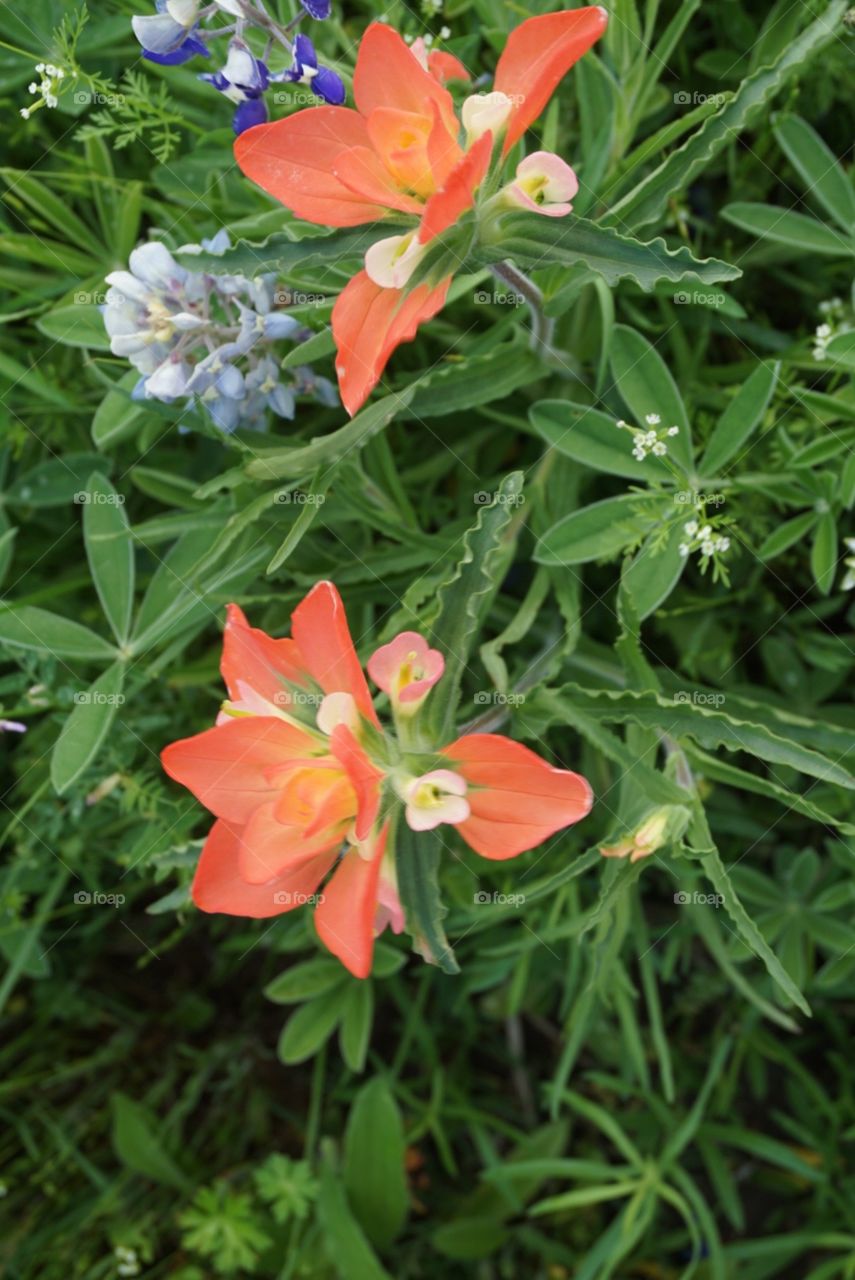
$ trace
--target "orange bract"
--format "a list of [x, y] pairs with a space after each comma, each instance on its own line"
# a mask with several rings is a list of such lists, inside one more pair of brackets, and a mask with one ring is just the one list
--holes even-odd
[[[491, 165], [494, 137], [486, 131], [464, 152], [460, 142], [460, 126], [445, 81], [470, 79], [465, 67], [449, 53], [428, 52], [420, 40], [411, 49], [391, 27], [376, 22], [367, 29], [360, 46], [354, 76], [355, 108], [312, 107], [279, 121], [250, 128], [236, 139], [235, 156], [243, 172], [302, 219], [332, 227], [349, 227], [386, 218], [391, 212], [421, 218], [416, 240], [423, 247], [453, 226], [475, 203], [476, 194]], [[420, 325], [444, 305], [451, 276], [424, 281], [409, 290], [406, 274], [382, 275], [369, 254], [366, 266], [343, 291], [333, 312], [333, 331], [338, 351], [336, 366], [343, 403], [351, 415], [363, 405], [397, 346], [412, 339]], [[561, 78], [604, 32], [608, 20], [604, 9], [595, 6], [529, 18], [511, 33], [497, 65], [494, 89], [511, 103], [504, 127], [502, 158], [541, 113]], [[546, 211], [558, 217], [571, 209], [566, 202]], [[417, 254], [406, 258], [409, 274], [418, 267]]]

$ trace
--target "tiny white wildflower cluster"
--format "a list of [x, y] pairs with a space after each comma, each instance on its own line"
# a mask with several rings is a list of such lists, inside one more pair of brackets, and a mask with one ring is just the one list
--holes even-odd
[[39, 100], [30, 106], [19, 109], [22, 119], [28, 119], [34, 110], [43, 105], [51, 109], [58, 107], [58, 96], [59, 84], [64, 78], [66, 74], [65, 70], [50, 63], [38, 63], [35, 67], [36, 72], [41, 75], [41, 80], [31, 82], [28, 87], [30, 95], [38, 95]]
[[710, 523], [703, 523], [694, 519], [684, 524], [683, 529], [687, 540], [680, 544], [679, 550], [681, 555], [686, 556], [690, 555], [692, 551], [699, 551], [702, 557], [706, 559], [727, 552], [730, 547], [730, 540], [728, 536], [717, 533]]
[[842, 590], [847, 591], [855, 588], [855, 537], [846, 537], [844, 541], [846, 548], [851, 554], [844, 559], [844, 564], [846, 571], [841, 586]]
[[441, 12], [443, 8], [443, 0], [422, 0], [421, 8], [426, 17], [432, 16]]
[[118, 1263], [117, 1274], [122, 1277], [134, 1277], [139, 1275], [141, 1270], [138, 1256], [135, 1250], [119, 1245], [114, 1249], [114, 1255]]
[[814, 334], [813, 359], [819, 361], [826, 359], [828, 345], [833, 338], [844, 332], [848, 332], [852, 327], [851, 318], [847, 313], [847, 307], [841, 298], [835, 297], [820, 303], [818, 309], [824, 320], [817, 327]]
[[661, 458], [667, 454], [666, 438], [679, 435], [679, 426], [672, 426], [665, 429], [660, 428], [661, 418], [659, 414], [650, 412], [645, 418], [648, 430], [632, 426], [622, 419], [616, 422], [617, 429], [628, 430], [633, 434], [633, 457], [640, 461], [645, 459], [648, 453]]

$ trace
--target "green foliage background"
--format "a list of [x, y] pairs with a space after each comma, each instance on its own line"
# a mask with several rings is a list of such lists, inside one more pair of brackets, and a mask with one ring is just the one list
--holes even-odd
[[[529, 312], [498, 290], [485, 254], [455, 285], [452, 305], [392, 360], [383, 395], [347, 426], [342, 411], [304, 405], [293, 425], [224, 440], [200, 415], [128, 397], [137, 376], [110, 354], [97, 309], [105, 279], [148, 234], [178, 246], [230, 228], [234, 263], [275, 265], [290, 286], [329, 298], [297, 311], [322, 336], [334, 296], [355, 268], [353, 243], [312, 238], [242, 178], [232, 162], [228, 108], [188, 70], [141, 63], [123, 0], [93, 0], [85, 26], [58, 0], [3, 7], [0, 65], [5, 147], [0, 215], [1, 715], [28, 723], [27, 736], [5, 735], [0, 946], [4, 958], [0, 1160], [3, 1273], [15, 1280], [238, 1276], [359, 1280], [479, 1277], [831, 1278], [855, 1275], [852, 1036], [855, 983], [853, 604], [841, 585], [855, 493], [853, 39], [843, 0], [746, 4], [617, 0], [606, 39], [568, 77], [539, 125], [542, 141], [577, 167], [582, 185], [565, 241], [507, 228], [519, 266], [531, 265], [555, 327], [549, 361], [531, 352]], [[423, 965], [401, 938], [381, 942], [371, 980], [353, 980], [318, 945], [308, 911], [261, 923], [198, 915], [187, 895], [208, 817], [159, 770], [160, 747], [208, 725], [222, 695], [217, 667], [224, 603], [236, 599], [272, 635], [317, 578], [337, 582], [362, 654], [407, 625], [430, 626], [472, 527], [477, 569], [487, 575], [470, 618], [457, 724], [494, 724], [591, 778], [597, 801], [591, 819], [511, 864], [488, 863], [450, 840], [439, 871], [457, 977]], [[515, 22], [548, 6], [448, 0], [440, 14], [390, 1], [382, 13], [411, 36], [449, 24], [453, 52], [487, 73]], [[649, 806], [678, 806], [683, 818], [656, 856], [635, 864], [601, 859], [597, 845], [629, 833]], [[614, 420], [655, 411], [680, 426], [672, 469], [637, 458]], [[678, 550], [700, 493], [732, 543], [717, 572]], [[49, 58], [77, 72], [59, 109], [20, 119], [34, 62]], [[317, 43], [346, 72], [362, 29], [382, 6], [339, 6]], [[821, 302], [838, 296], [845, 317], [820, 360], [811, 353]], [[632, 244], [664, 238], [680, 263]], [[706, 281], [707, 257], [739, 269]], [[312, 359], [329, 374], [329, 344], [321, 336]], [[124, 500], [75, 503], [81, 491]]]

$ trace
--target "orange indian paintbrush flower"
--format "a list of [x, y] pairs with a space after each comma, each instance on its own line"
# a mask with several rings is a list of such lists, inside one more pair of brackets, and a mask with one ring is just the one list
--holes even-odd
[[[336, 369], [344, 405], [352, 415], [366, 401], [396, 347], [414, 337], [418, 326], [442, 309], [455, 271], [445, 265], [438, 279], [426, 278], [407, 285], [435, 241], [476, 205], [477, 195], [492, 168], [498, 174], [509, 151], [541, 113], [562, 77], [604, 32], [608, 15], [599, 5], [530, 18], [511, 33], [497, 65], [494, 92], [467, 97], [459, 121], [446, 80], [469, 78], [464, 68], [451, 55], [426, 54], [422, 44], [410, 48], [393, 29], [379, 22], [369, 26], [359, 48], [353, 85], [356, 109], [332, 106], [310, 107], [282, 120], [248, 129], [235, 140], [235, 156], [245, 174], [304, 220], [331, 227], [351, 227], [392, 217], [412, 228], [372, 244], [365, 256], [365, 266], [345, 287], [333, 308], [332, 327], [337, 349]], [[572, 170], [557, 157], [539, 151], [524, 161], [502, 194], [522, 207], [556, 216], [567, 213], [577, 186]]]
[[[398, 821], [420, 832], [449, 822], [476, 853], [491, 859], [511, 858], [585, 816], [592, 806], [591, 788], [580, 775], [553, 767], [525, 747], [497, 734], [467, 734], [435, 753], [409, 753], [380, 723], [349, 632], [342, 600], [331, 582], [318, 583], [292, 613], [292, 637], [277, 640], [250, 626], [238, 606], [229, 605], [221, 667], [229, 696], [214, 727], [166, 747], [161, 758], [168, 774], [188, 788], [217, 819], [205, 843], [193, 884], [193, 900], [203, 911], [266, 918], [314, 900], [316, 930], [326, 946], [356, 977], [370, 974], [375, 936], [387, 926], [400, 933], [406, 922], [397, 887], [393, 832]], [[442, 675], [445, 659], [415, 632], [404, 632], [369, 658], [368, 670], [389, 697], [397, 719], [413, 715]]]

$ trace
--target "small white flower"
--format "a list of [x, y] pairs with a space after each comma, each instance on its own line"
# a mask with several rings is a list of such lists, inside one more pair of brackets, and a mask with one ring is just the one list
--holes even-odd
[[675, 436], [679, 434], [679, 427], [675, 425], [670, 427], [667, 432], [668, 436]]
[[698, 538], [703, 541], [709, 539], [712, 532], [711, 527], [708, 523], [698, 530]]
[[441, 39], [446, 40], [450, 38], [451, 34], [451, 29], [447, 26], [443, 26], [440, 30], [439, 35]]
[[628, 424], [627, 425], [626, 421], [621, 419], [616, 421], [616, 427], [620, 429], [626, 429]]
[[657, 441], [652, 447], [652, 453], [656, 456], [666, 456], [667, 450], [665, 443], [661, 441]]
[[29, 119], [30, 115], [30, 110], [27, 108], [21, 108], [20, 113], [21, 117], [25, 120]]
[[648, 425], [658, 425], [661, 421], [660, 415], [656, 413], [650, 413], [645, 416], [645, 420]]
[[832, 332], [831, 325], [825, 323], [818, 326], [815, 331], [818, 338], [825, 338], [830, 336]]
[[707, 539], [702, 542], [701, 549], [703, 555], [707, 556], [711, 556], [714, 552], [716, 548], [712, 540]]
[[692, 537], [696, 535], [698, 531], [698, 521], [693, 520], [684, 524], [684, 532], [688, 535]]
[[716, 540], [716, 549], [720, 552], [726, 552], [730, 546], [730, 539], [726, 536], [719, 536]]
[[678, 549], [681, 556], [688, 556], [690, 553], [690, 546], [685, 543], [681, 543]]

